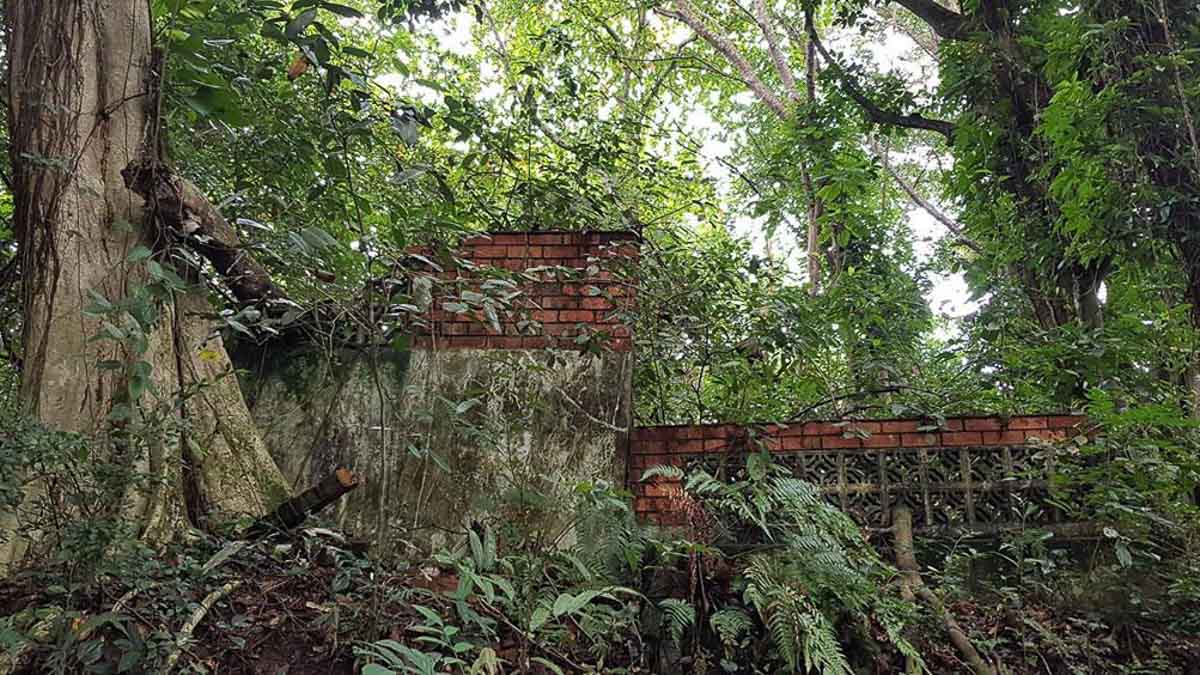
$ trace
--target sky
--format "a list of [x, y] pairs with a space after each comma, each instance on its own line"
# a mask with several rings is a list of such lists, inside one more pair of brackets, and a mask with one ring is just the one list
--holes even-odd
[[[733, 192], [735, 178], [719, 158], [732, 158], [734, 148], [731, 143], [720, 139], [717, 125], [701, 105], [687, 110], [677, 108], [666, 111], [684, 120], [684, 127], [705, 140], [701, 148], [706, 174], [714, 181], [726, 202]], [[936, 71], [911, 39], [892, 30], [884, 40], [861, 46], [877, 64], [900, 71], [912, 78], [936, 78]], [[980, 303], [970, 301], [966, 282], [961, 274], [930, 275], [932, 287], [926, 300], [937, 315], [952, 321], [976, 311]], [[460, 12], [442, 19], [433, 29], [441, 47], [450, 52], [466, 55], [474, 51], [474, 41], [471, 33], [475, 18], [468, 12]], [[937, 241], [945, 235], [945, 228], [924, 210], [914, 205], [908, 211], [908, 221], [913, 237], [913, 246], [919, 261], [926, 262], [932, 257]], [[804, 268], [804, 245], [791, 233], [780, 230], [770, 244], [772, 255], [785, 259], [794, 271]], [[733, 233], [750, 241], [755, 252], [764, 256], [769, 246], [760, 222], [745, 216], [735, 216], [730, 223]], [[381, 83], [398, 89], [403, 84], [406, 96], [420, 95], [412, 90], [413, 84], [399, 74], [380, 78]], [[499, 83], [483, 88], [482, 96], [497, 96], [502, 92]], [[834, 48], [849, 46], [846, 41], [834, 35], [829, 42]], [[688, 28], [680, 26], [681, 35], [688, 36]], [[953, 216], [953, 211], [938, 204], [943, 211]], [[497, 73], [481, 73], [487, 79]], [[436, 92], [428, 91], [427, 95], [436, 96]], [[747, 103], [752, 95], [746, 92]]]

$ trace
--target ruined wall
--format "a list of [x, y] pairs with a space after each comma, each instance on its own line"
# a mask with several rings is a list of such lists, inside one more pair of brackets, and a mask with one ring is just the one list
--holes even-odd
[[822, 488], [828, 499], [870, 530], [889, 527], [891, 506], [904, 501], [913, 511], [915, 528], [928, 532], [953, 529], [978, 532], [992, 531], [1033, 517], [1038, 525], [1059, 524], [1060, 516], [1048, 500], [1048, 481], [1056, 450], [1044, 441], [1058, 441], [1086, 432], [1084, 416], [973, 417], [949, 418], [939, 422], [911, 419], [800, 423], [749, 426], [711, 425], [643, 427], [635, 429], [630, 440], [630, 482], [635, 495], [635, 510], [643, 520], [669, 526], [685, 524], [681, 483], [661, 477], [642, 481], [643, 471], [654, 466], [700, 467], [719, 472], [723, 463], [735, 471], [745, 453], [766, 447], [777, 461], [791, 468], [794, 474]]
[[[615, 257], [624, 263], [637, 257], [630, 236], [606, 233], [509, 233], [469, 239], [452, 256], [432, 257], [420, 273], [436, 279], [430, 306], [413, 326], [405, 349], [386, 347], [323, 353], [311, 346], [271, 358], [244, 382], [255, 418], [279, 466], [298, 489], [314, 483], [338, 465], [350, 466], [364, 483], [339, 503], [333, 517], [351, 533], [372, 539], [376, 550], [404, 552], [427, 549], [462, 532], [472, 519], [484, 513], [501, 514], [495, 524], [525, 527], [554, 538], [569, 521], [572, 492], [577, 482], [605, 480], [619, 485], [625, 476], [624, 450], [631, 421], [632, 356], [628, 330], [622, 320], [634, 298], [612, 269]], [[461, 302], [463, 293], [487, 292], [484, 285], [499, 278], [487, 288], [503, 291], [504, 302]]]

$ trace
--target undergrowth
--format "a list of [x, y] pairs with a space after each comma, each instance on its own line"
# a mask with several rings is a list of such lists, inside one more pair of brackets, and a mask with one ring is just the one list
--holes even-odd
[[[961, 672], [965, 666], [928, 609], [902, 600], [896, 571], [848, 517], [765, 453], [753, 452], [710, 472], [661, 467], [647, 471], [647, 481], [663, 475], [682, 480], [686, 525], [667, 531], [638, 524], [630, 511], [628, 493], [602, 484], [580, 484], [575, 493], [576, 544], [549, 548], [510, 529], [477, 522], [463, 531], [460, 544], [422, 560], [375, 559], [356, 542], [331, 529], [312, 527], [251, 541], [191, 531], [163, 550], [152, 550], [115, 525], [99, 520], [57, 539], [57, 552], [14, 574], [0, 586], [0, 671], [21, 673], [442, 673], [826, 673]], [[1194, 556], [1183, 555], [1161, 562], [1158, 576], [1145, 574], [1146, 552], [1135, 548], [1129, 566], [1107, 541], [1107, 557], [1084, 570], [1070, 567], [1042, 535], [1031, 534], [992, 547], [952, 546], [923, 552], [938, 593], [980, 651], [1008, 672], [1174, 672], [1199, 653], [1195, 626]], [[1101, 582], [1125, 603], [1084, 603], [1082, 590]], [[35, 447], [69, 449], [77, 439], [57, 436]], [[981, 586], [970, 577], [985, 567], [988, 582]]]

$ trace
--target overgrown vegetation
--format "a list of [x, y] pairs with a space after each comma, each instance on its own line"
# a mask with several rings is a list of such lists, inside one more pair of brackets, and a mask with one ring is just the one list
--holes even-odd
[[[0, 170], [0, 672], [360, 672], [367, 673], [782, 672], [1180, 672], [1200, 656], [1200, 135], [1200, 8], [1168, 0], [777, 1], [753, 0], [445, 0], [10, 0], [4, 15], [8, 152]], [[919, 540], [916, 556], [934, 602], [913, 600], [911, 570], [896, 570], [895, 531], [865, 531], [753, 442], [712, 471], [656, 467], [644, 479], [679, 478], [686, 525], [662, 529], [636, 522], [620, 478], [577, 483], [518, 463], [501, 494], [458, 496], [484, 507], [475, 519], [432, 534], [433, 555], [402, 557], [337, 530], [338, 514], [303, 531], [248, 537], [249, 528], [284, 496], [285, 478], [254, 427], [233, 363], [288, 359], [300, 346], [332, 372], [363, 362], [373, 375], [371, 406], [410, 405], [379, 382], [378, 354], [409, 367], [413, 331], [432, 307], [493, 324], [518, 293], [521, 275], [496, 271], [482, 287], [414, 275], [471, 232], [629, 230], [641, 239], [641, 263], [618, 281], [635, 297], [632, 421], [642, 424], [913, 417], [935, 424], [953, 414], [1086, 413], [1091, 431], [1058, 449], [1049, 504], [1014, 501], [1013, 523], [1036, 523], [1043, 507], [1097, 527], [1079, 541], [1032, 525], [959, 540]], [[476, 390], [412, 415], [446, 422], [484, 449], [511, 441], [545, 401], [500, 421]], [[460, 473], [415, 433], [403, 448], [423, 472]], [[384, 435], [392, 417], [372, 409], [355, 433]], [[515, 382], [548, 365], [510, 359], [504, 376]], [[581, 353], [607, 355], [605, 341], [582, 339]], [[959, 636], [983, 657], [974, 665]]]

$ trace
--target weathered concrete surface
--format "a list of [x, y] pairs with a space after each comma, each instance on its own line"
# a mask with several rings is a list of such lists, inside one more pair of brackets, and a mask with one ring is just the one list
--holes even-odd
[[373, 352], [297, 353], [261, 361], [244, 383], [257, 425], [282, 471], [299, 489], [314, 483], [339, 464], [352, 467], [365, 483], [340, 503], [335, 515], [341, 527], [372, 540], [374, 549], [383, 552], [419, 552], [464, 532], [471, 519], [491, 514], [493, 525], [540, 532], [547, 541], [556, 537], [571, 521], [571, 491], [580, 480], [605, 480], [620, 485], [625, 475], [624, 451], [630, 420], [631, 353], [594, 354], [554, 350], [417, 350], [401, 353], [384, 348]]

